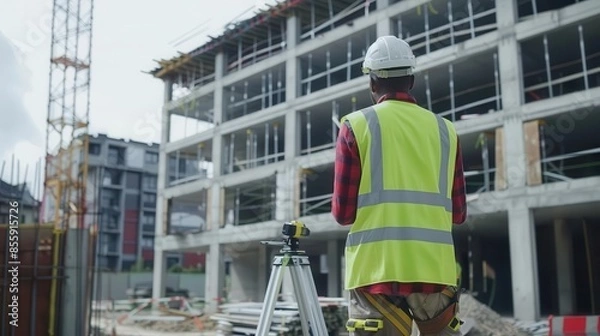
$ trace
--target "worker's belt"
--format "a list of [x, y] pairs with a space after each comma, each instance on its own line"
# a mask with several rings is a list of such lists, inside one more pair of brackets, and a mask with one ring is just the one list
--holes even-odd
[[414, 320], [422, 334], [437, 334], [447, 327], [455, 331], [459, 330], [461, 322], [457, 317], [458, 308], [458, 304], [460, 293], [457, 291], [455, 292], [449, 289], [444, 289], [441, 293], [447, 296], [451, 299], [450, 304], [441, 312], [436, 316], [425, 321]]
[[362, 330], [376, 332], [383, 328], [383, 321], [380, 319], [354, 319], [352, 318], [347, 321], [346, 328], [350, 333], [357, 330]]
[[412, 319], [405, 300], [403, 299], [399, 300], [399, 302], [393, 302], [380, 295], [372, 295], [368, 293], [363, 293], [372, 306], [378, 310], [400, 333], [399, 335], [410, 335], [412, 328]]

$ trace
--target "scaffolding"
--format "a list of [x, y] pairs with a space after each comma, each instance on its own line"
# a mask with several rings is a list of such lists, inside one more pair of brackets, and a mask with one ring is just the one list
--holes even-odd
[[590, 20], [574, 26], [570, 26], [521, 42], [524, 89], [526, 103], [559, 96], [573, 92], [581, 91], [600, 86], [600, 46], [593, 42], [597, 40], [600, 26], [596, 20]]
[[226, 226], [238, 226], [274, 220], [276, 207], [276, 177], [273, 176], [269, 178], [238, 186], [233, 186], [225, 189], [225, 198], [224, 217]]
[[224, 121], [232, 120], [285, 102], [286, 96], [285, 75], [285, 64], [279, 64], [261, 73], [226, 87], [224, 87], [224, 93], [226, 101], [224, 113]]
[[491, 0], [474, 1], [470, 0], [433, 0], [427, 3], [412, 9], [393, 18], [393, 27], [395, 34], [410, 44], [416, 56], [420, 56], [437, 50], [469, 40], [497, 29], [495, 1]]
[[272, 163], [281, 161], [285, 158], [284, 145], [284, 141], [279, 141], [283, 131], [283, 120], [273, 120], [273, 121], [246, 129], [242, 131], [234, 132], [224, 137], [224, 148], [223, 173], [228, 174], [254, 168]]
[[376, 38], [376, 31], [375, 27], [371, 27], [350, 36], [344, 41], [338, 41], [332, 44], [299, 57], [301, 77], [299, 82], [301, 90], [301, 95], [307, 95], [318, 91], [353, 79], [362, 76], [361, 65], [366, 51], [370, 45]]

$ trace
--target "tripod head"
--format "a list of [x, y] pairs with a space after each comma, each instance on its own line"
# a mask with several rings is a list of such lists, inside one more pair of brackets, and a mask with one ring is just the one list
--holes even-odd
[[291, 251], [294, 252], [298, 251], [299, 247], [299, 239], [302, 237], [306, 237], [310, 235], [310, 231], [302, 222], [298, 221], [291, 221], [283, 224], [282, 230], [282, 234], [283, 238], [282, 242], [262, 241], [261, 244], [270, 245], [275, 245], [282, 246], [282, 252], [287, 252]]

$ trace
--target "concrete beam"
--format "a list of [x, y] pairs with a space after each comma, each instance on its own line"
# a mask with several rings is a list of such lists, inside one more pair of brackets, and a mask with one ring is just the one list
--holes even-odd
[[587, 177], [589, 178], [577, 179], [566, 182], [558, 182], [529, 187], [514, 188], [503, 191], [495, 191], [478, 195], [475, 200], [468, 202], [468, 211], [470, 215], [477, 216], [505, 211], [508, 211], [510, 206], [515, 206], [520, 204], [530, 209], [572, 205], [591, 202], [600, 202], [600, 177]]
[[194, 90], [187, 95], [178, 99], [170, 101], [163, 106], [163, 108], [169, 111], [179, 107], [183, 104], [185, 104], [209, 94], [213, 93], [216, 87], [215, 81], [204, 85]]
[[600, 7], [596, 1], [584, 1], [571, 5], [561, 9], [540, 13], [534, 16], [520, 22], [514, 26], [514, 33], [519, 41], [525, 40], [538, 35], [543, 34], [556, 29], [600, 15]]
[[164, 146], [166, 152], [170, 153], [178, 151], [188, 147], [194, 146], [200, 143], [205, 142], [212, 139], [216, 137], [218, 133], [216, 128], [211, 128], [211, 129], [180, 139], [176, 141], [166, 143]]
[[[159, 246], [155, 246], [154, 253], [153, 265], [153, 269], [152, 298], [156, 300], [165, 296], [165, 292], [166, 276], [167, 272], [165, 252]], [[160, 238], [155, 240], [160, 241]]]

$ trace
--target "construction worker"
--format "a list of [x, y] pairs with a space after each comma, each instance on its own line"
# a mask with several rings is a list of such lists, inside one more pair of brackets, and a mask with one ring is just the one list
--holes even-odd
[[409, 44], [393, 35], [378, 38], [367, 50], [363, 64], [363, 72], [369, 76], [369, 87], [374, 106], [353, 112], [342, 118], [336, 149], [334, 189], [332, 200], [332, 214], [340, 225], [352, 225], [346, 241], [345, 254], [346, 269], [345, 286], [350, 295], [348, 329], [351, 335], [411, 335], [413, 320], [417, 325], [421, 335], [459, 335], [457, 273], [451, 224], [462, 224], [466, 217], [466, 197], [461, 152], [456, 132], [452, 123], [419, 106], [409, 92], [413, 88], [415, 59]]

